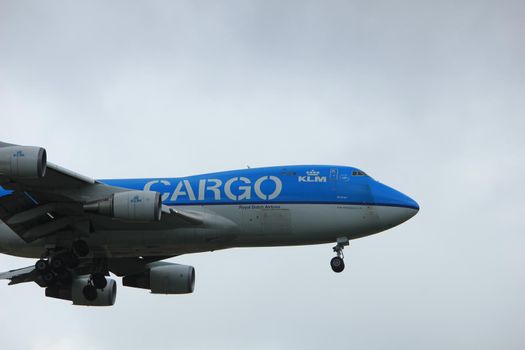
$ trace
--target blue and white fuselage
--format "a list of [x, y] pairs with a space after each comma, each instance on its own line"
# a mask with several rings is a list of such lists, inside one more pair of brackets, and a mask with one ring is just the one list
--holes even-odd
[[[358, 238], [388, 229], [409, 219], [419, 211], [419, 205], [406, 195], [376, 181], [360, 170], [352, 167], [316, 165], [274, 167], [238, 170], [179, 178], [135, 179], [119, 180], [101, 180], [104, 184], [131, 189], [157, 191], [161, 194], [164, 205], [184, 208], [189, 211], [204, 212], [217, 218], [217, 227], [193, 228], [195, 240], [187, 239], [189, 251], [245, 246], [296, 245], [335, 242], [338, 237]], [[209, 241], [206, 248], [201, 247], [204, 241]]]
[[[133, 190], [159, 191], [164, 207], [182, 208], [185, 212], [194, 214], [203, 219], [204, 225], [189, 225], [175, 228], [159, 225], [135, 224], [128, 230], [111, 231], [111, 219], [94, 227], [95, 233], [87, 239], [97, 254], [112, 257], [141, 256], [167, 256], [235, 247], [315, 244], [333, 242], [342, 237], [353, 239], [384, 231], [409, 219], [419, 211], [419, 205], [406, 195], [376, 181], [357, 168], [343, 166], [308, 165], [259, 168], [213, 173], [179, 178], [129, 179], [99, 180], [102, 184]], [[45, 240], [27, 244], [20, 240], [14, 239], [2, 244], [17, 255], [30, 256], [41, 254], [41, 246]], [[1, 195], [8, 195], [5, 190]]]

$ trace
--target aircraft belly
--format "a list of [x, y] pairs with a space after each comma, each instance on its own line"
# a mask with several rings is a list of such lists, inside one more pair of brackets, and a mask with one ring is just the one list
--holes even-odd
[[325, 204], [273, 204], [271, 205], [254, 205], [210, 206], [210, 210], [215, 210], [218, 214], [237, 221], [239, 228], [239, 234], [235, 241], [236, 246], [268, 246], [284, 244], [305, 244], [330, 242], [343, 235], [351, 237], [357, 237], [377, 232], [378, 224], [374, 209], [366, 206]]
[[[272, 246], [288, 244], [296, 245], [329, 242], [344, 234], [351, 236], [355, 228], [360, 229], [362, 217], [357, 210], [353, 211], [359, 224], [352, 223], [352, 218], [347, 215], [347, 211], [335, 205], [311, 204], [288, 204], [284, 205], [225, 205], [207, 206], [202, 210], [210, 211], [234, 224], [229, 226], [219, 223], [205, 227], [186, 228], [160, 232], [156, 231], [149, 232], [121, 233], [109, 232], [105, 235], [108, 239], [105, 245], [112, 255], [116, 256], [133, 255], [174, 255], [223, 249], [235, 247]], [[187, 207], [194, 211], [198, 211], [200, 207]], [[360, 235], [361, 231], [355, 233]]]
[[[185, 206], [190, 210], [205, 213], [209, 219], [205, 225], [164, 230], [110, 231], [93, 232], [86, 240], [96, 256], [120, 257], [141, 256], [159, 256], [176, 255], [237, 247], [245, 247], [311, 244], [333, 242], [337, 237], [346, 236], [351, 239], [368, 235], [380, 231], [378, 218], [375, 208], [367, 206], [330, 204], [276, 204], [262, 205], [229, 205]], [[37, 241], [31, 244], [26, 244], [18, 238], [8, 234], [10, 230], [3, 222], [1, 227], [0, 247], [4, 248], [7, 242], [15, 242], [16, 247], [11, 245], [9, 255], [16, 251], [15, 255], [39, 257], [44, 249], [43, 245], [50, 242]], [[5, 237], [11, 237], [7, 241]]]

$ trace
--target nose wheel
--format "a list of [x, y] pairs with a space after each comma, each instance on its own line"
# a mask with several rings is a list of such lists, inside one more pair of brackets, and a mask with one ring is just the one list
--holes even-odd
[[337, 238], [337, 242], [336, 246], [333, 247], [333, 251], [337, 254], [337, 256], [332, 258], [330, 262], [331, 267], [334, 272], [339, 273], [343, 271], [345, 267], [344, 260], [344, 256], [343, 251], [344, 247], [349, 245], [349, 241], [347, 237], [340, 237], [342, 238]]
[[330, 263], [331, 267], [334, 272], [339, 273], [343, 271], [345, 267], [344, 261], [343, 258], [339, 257], [335, 257], [331, 259]]

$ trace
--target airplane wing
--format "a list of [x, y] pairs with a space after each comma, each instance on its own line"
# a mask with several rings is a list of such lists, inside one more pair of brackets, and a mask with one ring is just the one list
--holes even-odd
[[[0, 183], [5, 184], [11, 182], [12, 187], [16, 184], [8, 178], [16, 178], [16, 183], [20, 183], [20, 185], [31, 187], [38, 187], [42, 189], [52, 189], [57, 187], [64, 188], [76, 188], [83, 185], [89, 185], [98, 184], [95, 180], [90, 178], [66, 169], [47, 161], [47, 159], [43, 159], [46, 165], [45, 176], [33, 178], [28, 176], [9, 176], [4, 172], [0, 171], [0, 179]], [[0, 149], [13, 148], [15, 151], [18, 147], [29, 148], [26, 146], [22, 146], [1, 142], [0, 143]], [[48, 158], [47, 157], [44, 149], [44, 158]]]
[[10, 280], [9, 285], [13, 285], [15, 284], [29, 282], [33, 282], [37, 279], [38, 275], [33, 265], [28, 267], [22, 268], [8, 271], [0, 274], [0, 279]]
[[[85, 238], [96, 232], [125, 231], [136, 231], [169, 230], [180, 227], [204, 226], [226, 223], [227, 219], [210, 211], [195, 211], [162, 205], [160, 192], [133, 190], [108, 185], [48, 162], [45, 149], [39, 147], [14, 145], [0, 142], [0, 217], [1, 233], [8, 232], [6, 225], [26, 243], [40, 240], [33, 245], [42, 248], [42, 258], [32, 266], [0, 273], [0, 280], [9, 280], [10, 285], [29, 282], [34, 282], [45, 289], [45, 296], [70, 300], [76, 305], [91, 305], [104, 306], [113, 305], [116, 294], [115, 280], [106, 277], [110, 272], [123, 277], [124, 286], [148, 289], [155, 293], [180, 294], [193, 292], [195, 275], [194, 267], [158, 261], [171, 256], [152, 256], [112, 257], [104, 246], [89, 245], [86, 249], [82, 249], [82, 243], [87, 246]], [[86, 250], [93, 251], [93, 257], [88, 259]], [[103, 252], [97, 257], [96, 251]]]
[[[59, 233], [67, 233], [85, 236], [96, 230], [141, 230], [146, 228], [151, 230], [200, 224], [194, 214], [185, 215], [184, 211], [164, 209], [156, 192], [136, 191], [107, 185], [49, 162], [44, 149], [39, 147], [21, 146], [0, 142], [0, 186], [11, 193], [0, 198], [0, 219], [24, 240], [29, 242]], [[140, 207], [144, 215], [137, 217], [127, 217], [125, 212], [121, 218], [113, 212], [117, 204], [127, 200], [132, 201], [138, 196], [144, 196], [148, 201], [138, 200], [139, 204], [149, 202], [149, 207]]]

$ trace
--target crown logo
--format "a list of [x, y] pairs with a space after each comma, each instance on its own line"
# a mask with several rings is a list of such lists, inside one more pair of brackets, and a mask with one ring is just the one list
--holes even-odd
[[142, 199], [137, 195], [133, 197], [130, 202], [133, 203], [141, 203], [142, 201]]
[[314, 169], [307, 171], [306, 170], [306, 174], [309, 176], [317, 176], [319, 175], [319, 171], [313, 170]]

